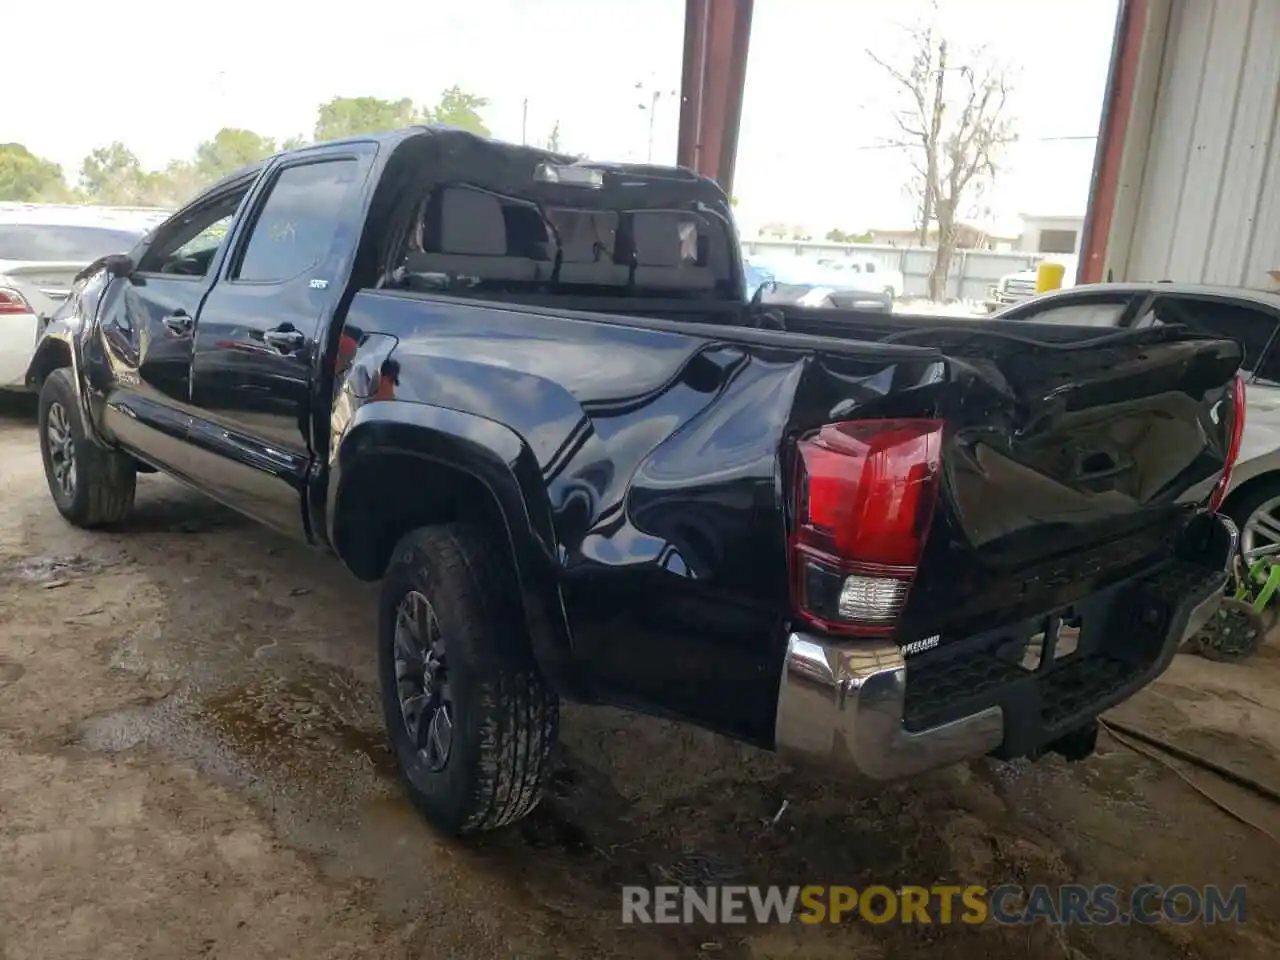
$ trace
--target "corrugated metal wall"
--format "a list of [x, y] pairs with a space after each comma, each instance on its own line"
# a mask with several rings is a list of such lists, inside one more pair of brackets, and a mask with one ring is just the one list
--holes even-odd
[[1125, 275], [1130, 279], [1213, 283], [1265, 288], [1275, 287], [1267, 272], [1280, 269], [1280, 145], [1276, 145], [1278, 106], [1280, 102], [1280, 0], [1173, 0], [1159, 86]]

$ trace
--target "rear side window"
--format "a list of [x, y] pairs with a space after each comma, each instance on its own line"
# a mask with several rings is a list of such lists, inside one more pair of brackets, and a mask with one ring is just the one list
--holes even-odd
[[232, 279], [247, 282], [278, 282], [291, 279], [316, 266], [327, 254], [334, 238], [342, 204], [355, 178], [358, 163], [353, 158], [318, 162], [286, 168], [277, 177], [253, 227], [238, 264], [232, 274]]
[[1277, 329], [1277, 319], [1265, 311], [1240, 304], [1215, 300], [1167, 297], [1157, 300], [1149, 317], [1139, 322], [1139, 326], [1173, 323], [1183, 324], [1193, 332], [1237, 341], [1241, 345], [1244, 355], [1243, 370], [1248, 373], [1255, 373], [1274, 382], [1280, 380], [1280, 375], [1273, 347], [1264, 365], [1267, 371], [1259, 369], [1259, 364]]

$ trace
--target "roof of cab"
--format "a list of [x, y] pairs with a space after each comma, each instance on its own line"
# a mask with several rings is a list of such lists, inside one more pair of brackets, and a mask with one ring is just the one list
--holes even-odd
[[[560, 163], [580, 162], [578, 157], [557, 153], [533, 146], [517, 144], [481, 135], [458, 127], [442, 124], [412, 126], [373, 133], [356, 135], [298, 147], [252, 163], [231, 173], [209, 187], [208, 191], [251, 175], [255, 176], [277, 157], [302, 155], [321, 147], [327, 148], [347, 144], [373, 143], [379, 146], [395, 146], [407, 140], [426, 135], [484, 142], [494, 149], [507, 152], [538, 156]], [[685, 168], [650, 164], [585, 161], [592, 167], [608, 172], [630, 173], [636, 175], [674, 175], [694, 180], [702, 179], [698, 174]]]

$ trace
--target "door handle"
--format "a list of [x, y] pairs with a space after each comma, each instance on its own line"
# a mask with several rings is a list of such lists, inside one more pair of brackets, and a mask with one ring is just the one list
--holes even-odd
[[163, 317], [162, 322], [166, 328], [176, 335], [182, 336], [189, 335], [193, 328], [193, 320], [189, 315], [182, 311], [178, 311], [173, 314]]
[[303, 333], [295, 329], [290, 325], [282, 325], [281, 327], [264, 331], [262, 337], [264, 342], [282, 353], [292, 353], [302, 348], [306, 342], [306, 338]]

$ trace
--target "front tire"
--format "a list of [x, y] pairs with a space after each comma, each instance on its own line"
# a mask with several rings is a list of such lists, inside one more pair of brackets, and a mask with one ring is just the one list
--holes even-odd
[[553, 747], [558, 736], [558, 700], [539, 675], [528, 641], [524, 616], [504, 543], [469, 523], [411, 530], [397, 545], [383, 582], [378, 628], [379, 676], [384, 715], [392, 751], [410, 799], [429, 821], [451, 834], [462, 835], [494, 829], [524, 818], [538, 803], [551, 769]]
[[41, 387], [38, 404], [38, 428], [42, 458], [49, 488], [56, 506], [63, 517], [77, 527], [91, 528], [118, 523], [132, 510], [136, 488], [136, 471], [133, 459], [119, 451], [105, 449], [87, 437], [71, 370], [59, 368], [50, 373]]

